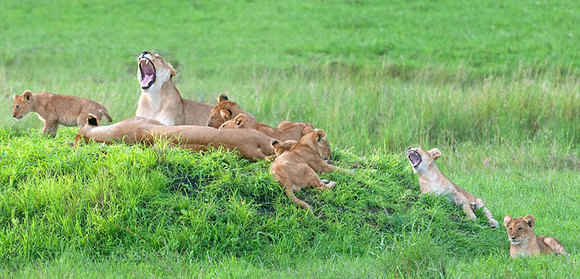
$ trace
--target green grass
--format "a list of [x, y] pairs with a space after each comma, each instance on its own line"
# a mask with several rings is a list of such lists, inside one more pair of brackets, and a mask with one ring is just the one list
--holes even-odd
[[[404, 2], [366, 1], [255, 1], [164, 1], [153, 4], [142, 1], [5, 1], [0, 10], [0, 101], [0, 234], [0, 277], [155, 277], [270, 277], [337, 277], [513, 277], [578, 278], [579, 224], [580, 120], [579, 42], [580, 3], [573, 1], [519, 1], [497, 2], [423, 1]], [[38, 134], [42, 123], [31, 114], [18, 123], [11, 118], [11, 96], [27, 89], [87, 97], [105, 104], [116, 121], [133, 116], [140, 91], [136, 78], [136, 56], [144, 49], [158, 51], [177, 68], [176, 84], [184, 97], [213, 104], [222, 91], [261, 120], [273, 126], [283, 120], [307, 121], [325, 130], [332, 142], [335, 162], [343, 166], [360, 165], [354, 177], [342, 174], [322, 175], [339, 183], [337, 188], [323, 192], [312, 190], [299, 193], [321, 218], [313, 218], [289, 202], [268, 171], [268, 162], [249, 162], [224, 151], [196, 154], [163, 146], [150, 149], [125, 145], [69, 147], [77, 128], [61, 128], [55, 140]], [[500, 224], [504, 215], [535, 215], [536, 233], [556, 236], [573, 256], [509, 260], [505, 229], [489, 230], [484, 221], [470, 222], [460, 211], [439, 198], [418, 196], [418, 184], [401, 152], [409, 145], [441, 148], [440, 169], [452, 180], [484, 200]]]

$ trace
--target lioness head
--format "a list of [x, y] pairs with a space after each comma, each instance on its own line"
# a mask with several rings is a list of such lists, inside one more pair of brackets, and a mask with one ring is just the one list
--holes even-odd
[[534, 216], [530, 215], [523, 217], [519, 217], [515, 218], [515, 219], [508, 215], [504, 216], [504, 224], [507, 230], [508, 238], [511, 243], [516, 245], [525, 240], [526, 240], [532, 236], [534, 223], [535, 221]]
[[297, 144], [297, 141], [293, 140], [289, 140], [282, 142], [279, 141], [275, 139], [273, 139], [271, 143], [271, 144], [274, 149], [276, 157], [277, 156], [281, 155], [284, 152], [289, 150]]
[[176, 74], [176, 70], [174, 69], [172, 65], [165, 61], [159, 54], [155, 54], [148, 51], [144, 50], [138, 58], [138, 68], [137, 77], [142, 89], [147, 90], [152, 88], [155, 89], [160, 89], [163, 84], [173, 76]]
[[408, 147], [406, 153], [407, 157], [410, 163], [413, 168], [413, 172], [417, 173], [421, 173], [425, 171], [432, 165], [435, 160], [441, 156], [440, 150], [436, 148], [426, 151], [419, 147], [415, 148]]
[[226, 121], [222, 124], [220, 125], [218, 129], [228, 129], [245, 128], [245, 125], [247, 121], [247, 118], [245, 114], [239, 114], [233, 119]]
[[210, 113], [210, 117], [209, 117], [207, 122], [207, 126], [218, 128], [225, 122], [240, 114], [246, 113], [238, 104], [234, 102], [229, 100], [225, 93], [219, 95], [218, 99], [218, 103], [214, 106]]
[[29, 90], [25, 90], [22, 95], [13, 95], [13, 101], [14, 99], [13, 108], [13, 117], [16, 119], [20, 119], [26, 114], [31, 111], [31, 101], [33, 97], [32, 94], [33, 93]]
[[316, 150], [321, 158], [328, 161], [331, 156], [331, 151], [329, 142], [327, 139], [326, 134], [323, 130], [319, 129], [314, 129], [313, 131], [305, 135], [299, 140], [297, 144], [304, 144], [309, 146], [313, 149]]

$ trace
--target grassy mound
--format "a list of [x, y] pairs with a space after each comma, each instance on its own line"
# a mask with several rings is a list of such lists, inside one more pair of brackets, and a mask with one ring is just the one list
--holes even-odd
[[80, 252], [96, 259], [132, 252], [190, 255], [193, 259], [239, 257], [251, 263], [283, 264], [289, 256], [299, 255], [303, 258], [328, 258], [338, 255], [355, 257], [382, 254], [401, 255], [399, 266], [415, 269], [421, 265], [438, 265], [442, 255], [486, 254], [497, 250], [498, 236], [504, 236], [488, 228], [484, 219], [473, 222], [466, 219], [461, 211], [440, 198], [429, 196], [419, 196], [417, 181], [403, 156], [390, 154], [361, 157], [348, 150], [333, 149], [333, 162], [348, 168], [356, 164], [355, 176], [333, 172], [321, 176], [337, 182], [337, 187], [328, 191], [308, 190], [297, 193], [298, 197], [306, 201], [314, 208], [315, 218], [294, 204], [285, 196], [282, 188], [269, 173], [269, 161], [252, 162], [242, 159], [234, 153], [219, 150], [203, 153], [196, 153], [164, 146], [145, 148], [138, 146], [89, 144], [75, 149], [70, 146], [76, 129], [60, 129], [56, 139], [50, 139], [33, 130], [0, 129], [0, 220], [0, 261], [10, 266], [17, 266], [35, 260], [53, 259], [70, 252]]

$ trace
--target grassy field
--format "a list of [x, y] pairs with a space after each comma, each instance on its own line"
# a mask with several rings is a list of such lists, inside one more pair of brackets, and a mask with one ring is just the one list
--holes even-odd
[[[571, 1], [522, 1], [504, 2], [416, 1], [409, 3], [377, 1], [255, 1], [161, 1], [154, 4], [143, 1], [4, 1], [0, 10], [0, 98], [4, 104], [0, 111], [0, 277], [179, 277], [304, 277], [309, 278], [402, 277], [579, 278], [580, 190], [580, 58], [580, 2]], [[105, 104], [116, 121], [133, 116], [140, 91], [136, 76], [136, 56], [144, 49], [156, 51], [177, 68], [176, 84], [184, 97], [213, 104], [221, 91], [263, 121], [273, 126], [283, 120], [308, 121], [325, 130], [333, 144], [333, 161], [342, 166], [360, 165], [354, 177], [341, 174], [324, 175], [340, 185], [329, 192], [305, 191], [299, 195], [312, 204], [320, 219], [312, 218], [289, 202], [268, 172], [268, 162], [250, 162], [223, 151], [195, 154], [163, 146], [149, 150], [139, 147], [89, 145], [76, 149], [70, 147], [76, 128], [61, 128], [55, 140], [38, 134], [42, 123], [32, 114], [17, 122], [11, 118], [11, 96], [27, 89], [88, 97]], [[558, 237], [572, 256], [509, 260], [505, 228], [489, 229], [483, 220], [472, 222], [440, 198], [420, 197], [417, 182], [402, 153], [406, 146], [439, 147], [444, 154], [437, 164], [452, 180], [483, 199], [500, 223], [504, 215], [536, 217], [536, 233]]]

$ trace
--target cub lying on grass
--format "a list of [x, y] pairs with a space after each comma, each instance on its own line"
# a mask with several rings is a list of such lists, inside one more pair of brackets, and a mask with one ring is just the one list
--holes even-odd
[[422, 194], [427, 193], [432, 193], [438, 195], [445, 195], [457, 206], [461, 207], [467, 216], [474, 220], [476, 219], [475, 210], [482, 208], [485, 215], [489, 221], [489, 225], [493, 228], [497, 227], [498, 223], [494, 218], [481, 199], [477, 198], [459, 186], [455, 184], [440, 172], [438, 168], [435, 164], [435, 160], [441, 156], [441, 152], [436, 147], [427, 152], [420, 148], [409, 148], [406, 153], [414, 172], [419, 175], [419, 183]]
[[135, 117], [107, 126], [98, 126], [98, 121], [91, 115], [87, 124], [79, 130], [75, 142], [75, 146], [81, 138], [86, 142], [92, 139], [98, 142], [109, 143], [120, 142], [130, 144], [142, 143], [153, 144], [160, 140], [165, 140], [176, 146], [186, 149], [197, 151], [205, 151], [212, 147], [218, 147], [222, 146], [230, 150], [238, 150], [242, 157], [248, 159], [263, 159], [269, 156], [273, 159], [274, 151], [271, 145], [272, 138], [268, 137], [261, 133], [253, 130], [235, 129], [218, 130], [210, 127], [202, 126], [185, 125], [179, 126], [164, 126], [158, 121], [141, 117]]
[[515, 219], [508, 215], [506, 215], [504, 219], [504, 224], [507, 230], [508, 236], [510, 243], [510, 257], [539, 255], [540, 254], [550, 254], [570, 256], [558, 240], [552, 237], [542, 236], [536, 236], [533, 230], [535, 219], [531, 214], [524, 217], [516, 217]]
[[299, 140], [303, 136], [314, 130], [311, 124], [303, 122], [295, 122], [285, 121], [279, 124], [278, 128], [275, 129], [261, 122], [252, 122], [248, 121], [245, 114], [239, 114], [233, 119], [228, 120], [221, 125], [218, 129], [252, 129], [263, 133], [268, 136], [283, 142], [289, 140]]
[[327, 162], [331, 155], [330, 145], [323, 130], [316, 129], [304, 136], [297, 142], [289, 141], [282, 143], [276, 140], [272, 141], [272, 145], [276, 151], [277, 157], [272, 164], [270, 171], [278, 182], [283, 185], [287, 196], [295, 203], [312, 212], [311, 207], [305, 202], [297, 198], [294, 193], [304, 187], [314, 187], [321, 190], [329, 189], [335, 186], [336, 182], [325, 180], [321, 180], [315, 172], [322, 172], [329, 173], [338, 170], [352, 174], [352, 171], [339, 168], [329, 164]]
[[252, 115], [244, 111], [238, 104], [234, 102], [229, 100], [226, 94], [220, 94], [218, 97], [218, 102], [211, 110], [209, 118], [208, 117], [206, 125], [217, 129], [225, 122], [240, 114], [245, 114], [248, 121], [257, 122], [256, 118]]
[[165, 125], [204, 125], [208, 119], [210, 111], [214, 106], [197, 102], [182, 98], [172, 79], [176, 72], [172, 65], [165, 61], [159, 54], [155, 54], [144, 50], [138, 59], [138, 65], [137, 78], [140, 84], [141, 92], [136, 112], [136, 116], [144, 117], [154, 119]]
[[59, 95], [48, 92], [34, 93], [29, 90], [25, 90], [22, 95], [13, 95], [14, 102], [13, 105], [13, 118], [20, 119], [29, 112], [36, 112], [39, 118], [44, 122], [43, 133], [48, 134], [53, 137], [57, 135], [58, 125], [71, 126], [85, 126], [87, 119], [87, 115], [91, 114], [99, 120], [104, 116], [111, 122], [113, 120], [104, 106], [94, 101], [84, 98], [65, 95]]

